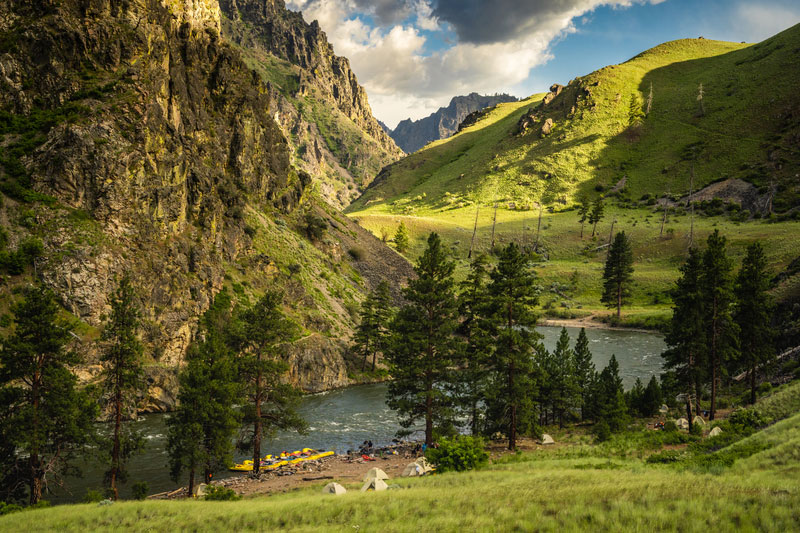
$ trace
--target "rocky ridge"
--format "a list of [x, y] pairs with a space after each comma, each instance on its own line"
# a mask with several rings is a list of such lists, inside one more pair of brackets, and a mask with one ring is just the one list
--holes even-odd
[[[310, 188], [312, 177], [292, 165], [292, 148], [273, 117], [278, 107], [270, 89], [248, 65], [239, 50], [224, 41], [219, 5], [211, 0], [0, 1], [0, 6], [0, 155], [0, 222], [9, 236], [9, 248], [32, 236], [43, 241], [44, 255], [22, 276], [4, 276], [0, 313], [7, 312], [16, 288], [37, 276], [57, 292], [65, 308], [80, 320], [78, 349], [86, 353], [89, 364], [80, 371], [86, 381], [98, 376], [96, 336], [108, 296], [122, 272], [130, 273], [141, 298], [150, 390], [145, 402], [149, 410], [167, 410], [175, 403], [176, 373], [201, 315], [217, 292], [227, 286], [244, 302], [270, 286], [284, 287], [286, 312], [303, 328], [305, 338], [287, 349], [291, 381], [311, 392], [349, 384], [345, 342], [353, 328], [352, 315], [365, 290], [377, 284], [383, 276], [401, 278], [411, 273], [407, 262], [328, 206]], [[322, 236], [310, 241], [303, 231], [308, 216], [320, 217], [327, 223]], [[365, 250], [357, 262], [346, 252], [357, 245]]]
[[360, 85], [346, 58], [337, 56], [317, 22], [305, 23], [301, 13], [287, 10], [282, 0], [221, 0], [223, 36], [239, 47], [247, 61], [267, 81], [271, 97], [277, 102], [275, 118], [285, 133], [293, 152], [293, 159], [298, 167], [315, 176], [324, 197], [335, 207], [345, 208], [372, 179], [382, 167], [398, 159], [403, 154], [372, 114], [365, 91]]
[[477, 93], [472, 93], [466, 96], [454, 96], [447, 107], [443, 107], [427, 117], [416, 121], [409, 119], [400, 122], [390, 134], [399, 147], [407, 153], [413, 153], [433, 141], [450, 137], [459, 130], [459, 125], [471, 114], [504, 102], [516, 102], [517, 98], [506, 94], [482, 96]]

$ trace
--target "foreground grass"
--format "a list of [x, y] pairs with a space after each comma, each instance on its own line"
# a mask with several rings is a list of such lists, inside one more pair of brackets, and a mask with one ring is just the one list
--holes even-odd
[[23, 530], [35, 523], [38, 530], [82, 531], [87, 530], [182, 530], [201, 531], [226, 530], [270, 530], [284, 528], [301, 531], [383, 530], [388, 531], [439, 531], [584, 530], [608, 530], [677, 529], [700, 532], [711, 527], [724, 530], [792, 530], [800, 525], [800, 494], [797, 480], [758, 477], [754, 480], [736, 474], [716, 476], [642, 467], [637, 462], [622, 462], [610, 471], [601, 460], [583, 459], [526, 462], [493, 466], [488, 470], [463, 474], [448, 474], [412, 481], [392, 482], [401, 488], [381, 493], [350, 493], [338, 498], [321, 496], [317, 489], [273, 497], [233, 502], [125, 502], [110, 506], [78, 505], [20, 513], [0, 519], [0, 529]]

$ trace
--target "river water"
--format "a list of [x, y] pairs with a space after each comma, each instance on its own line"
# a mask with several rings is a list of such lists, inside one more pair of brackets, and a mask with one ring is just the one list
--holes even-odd
[[[291, 451], [305, 447], [342, 452], [357, 448], [364, 440], [372, 440], [375, 445], [385, 445], [390, 443], [399, 427], [395, 413], [385, 404], [387, 384], [371, 384], [310, 395], [303, 398], [300, 412], [309, 425], [307, 436], [287, 432], [264, 444], [263, 453], [275, 453], [284, 450]], [[665, 347], [662, 337], [652, 333], [617, 330], [586, 329], [595, 365], [599, 371], [607, 364], [612, 354], [616, 355], [620, 368], [620, 373], [626, 388], [632, 386], [638, 376], [645, 384], [652, 376], [661, 373], [661, 355]], [[151, 414], [142, 416], [136, 424], [146, 436], [147, 444], [143, 453], [132, 458], [129, 468], [130, 482], [121, 488], [121, 497], [129, 497], [130, 486], [133, 482], [143, 480], [148, 482], [151, 494], [178, 487], [169, 477], [166, 449], [166, 414]], [[83, 477], [66, 479], [67, 490], [60, 489], [48, 498], [55, 504], [81, 500], [88, 489], [100, 490], [105, 467], [88, 460], [82, 463]], [[544, 335], [543, 341], [546, 349], [553, 350], [561, 330], [556, 327], [539, 327], [538, 331]], [[574, 345], [579, 329], [567, 328]], [[236, 460], [245, 459], [245, 454], [238, 454]], [[219, 473], [217, 477], [226, 477], [230, 473]]]

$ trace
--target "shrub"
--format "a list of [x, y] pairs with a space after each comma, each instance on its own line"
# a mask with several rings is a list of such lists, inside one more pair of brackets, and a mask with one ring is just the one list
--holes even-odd
[[684, 455], [682, 451], [676, 450], [665, 450], [659, 453], [653, 454], [648, 457], [646, 462], [650, 464], [666, 464], [675, 463], [680, 461]]
[[309, 239], [315, 241], [322, 239], [327, 228], [327, 223], [325, 219], [310, 211], [304, 215], [304, 229]]
[[206, 492], [204, 498], [205, 500], [214, 501], [234, 501], [242, 498], [232, 489], [219, 485], [208, 485], [206, 488]]
[[443, 439], [440, 443], [438, 448], [429, 448], [426, 453], [427, 458], [436, 465], [439, 472], [456, 471], [464, 471], [481, 467], [487, 464], [489, 456], [485, 450], [482, 439], [469, 436], [458, 436], [451, 439]]
[[106, 499], [101, 491], [92, 489], [88, 489], [85, 495], [82, 500], [83, 503], [96, 503]]
[[728, 422], [733, 430], [746, 435], [751, 434], [767, 424], [762, 416], [756, 411], [752, 409], [740, 409], [732, 413], [728, 419]]
[[0, 501], [0, 516], [23, 510], [22, 506], [16, 504], [12, 504]]
[[132, 495], [135, 500], [143, 500], [146, 498], [149, 491], [149, 486], [148, 482], [144, 481], [137, 481], [132, 486]]
[[597, 442], [604, 442], [610, 439], [611, 435], [611, 429], [607, 421], [601, 419], [594, 427], [593, 429]]
[[353, 247], [348, 250], [348, 254], [356, 261], [362, 261], [366, 255], [366, 253], [364, 249], [360, 247]]

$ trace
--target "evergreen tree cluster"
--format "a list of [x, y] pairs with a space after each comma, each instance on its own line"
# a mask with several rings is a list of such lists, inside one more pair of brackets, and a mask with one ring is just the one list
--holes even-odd
[[770, 278], [762, 245], [757, 242], [750, 245], [738, 273], [734, 274], [734, 264], [727, 254], [727, 240], [717, 230], [708, 237], [706, 250], [691, 248], [673, 292], [673, 314], [666, 340], [669, 349], [664, 353], [665, 363], [685, 401], [688, 420], [693, 420], [692, 409], [696, 414], [700, 409], [700, 399], [707, 390], [710, 396], [709, 417], [715, 419], [719, 390], [725, 379], [735, 372], [744, 371], [748, 373], [751, 392], [750, 399], [754, 403], [756, 399], [757, 374], [775, 358], [772, 318], [774, 305], [767, 292]]
[[[90, 443], [98, 446], [108, 468], [105, 478], [109, 498], [119, 498], [119, 485], [128, 479], [128, 460], [143, 447], [144, 440], [129, 423], [136, 419], [137, 403], [146, 389], [143, 377], [144, 355], [140, 339], [141, 315], [137, 296], [130, 279], [125, 275], [109, 299], [110, 309], [98, 341], [103, 369], [101, 387], [79, 387], [73, 369], [83, 358], [71, 348], [76, 324], [64, 318], [53, 292], [41, 285], [26, 288], [12, 309], [15, 319], [11, 333], [0, 342], [0, 500], [7, 502], [28, 501], [32, 506], [39, 503], [54, 484], [61, 484], [64, 475], [77, 473], [76, 460]], [[199, 472], [207, 483], [216, 472], [232, 464], [235, 440], [252, 450], [256, 475], [260, 461], [262, 439], [284, 429], [305, 430], [305, 424], [296, 411], [300, 394], [282, 379], [288, 368], [282, 357], [283, 346], [295, 335], [295, 325], [282, 314], [282, 294], [269, 291], [252, 306], [235, 305], [227, 291], [221, 291], [200, 321], [198, 334], [187, 352], [186, 363], [179, 375], [179, 405], [168, 421], [169, 468], [174, 479], [187, 471], [191, 490]], [[111, 420], [111, 432], [107, 435], [94, 424], [99, 419]]]
[[[499, 252], [497, 264], [490, 269], [485, 255], [476, 257], [465, 280], [457, 287], [453, 279], [454, 266], [436, 233], [428, 237], [427, 248], [415, 266], [416, 277], [410, 280], [404, 292], [405, 302], [390, 322], [383, 353], [391, 375], [387, 403], [399, 412], [406, 433], [423, 426], [427, 444], [456, 433], [459, 424], [466, 426], [473, 435], [502, 433], [508, 437], [509, 449], [515, 449], [518, 436], [539, 434], [542, 425], [580, 420], [592, 420], [605, 425], [609, 431], [617, 431], [627, 424], [629, 409], [615, 357], [599, 374], [595, 369], [586, 332], [582, 329], [573, 348], [568, 332], [564, 328], [553, 352], [545, 349], [537, 332], [534, 308], [538, 302], [539, 289], [530, 256], [513, 242]], [[652, 411], [638, 396], [632, 412], [640, 413]], [[661, 402], [661, 391], [649, 390], [648, 402]]]

